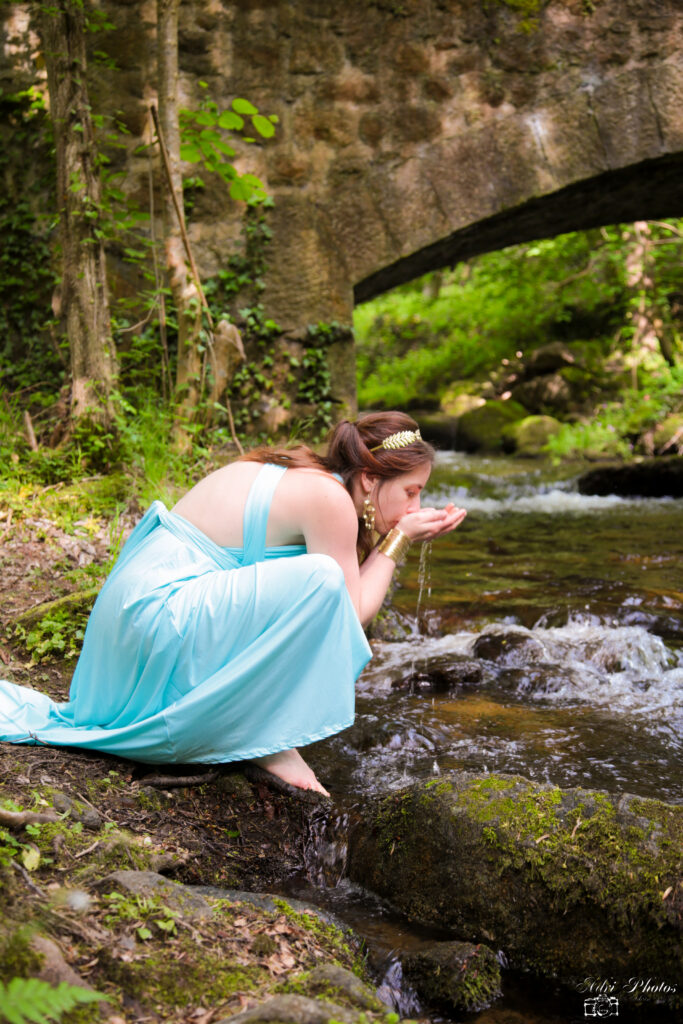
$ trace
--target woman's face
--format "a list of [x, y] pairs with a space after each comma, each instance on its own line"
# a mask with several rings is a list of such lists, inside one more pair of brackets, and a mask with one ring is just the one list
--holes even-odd
[[400, 519], [408, 513], [418, 511], [420, 507], [420, 495], [428, 480], [431, 472], [431, 463], [427, 461], [409, 472], [384, 480], [376, 477], [369, 496], [376, 509], [376, 517], [375, 528], [379, 533], [384, 534], [397, 525]]

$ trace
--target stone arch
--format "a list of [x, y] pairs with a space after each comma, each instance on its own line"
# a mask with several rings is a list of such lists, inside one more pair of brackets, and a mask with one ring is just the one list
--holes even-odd
[[[264, 298], [266, 311], [290, 337], [302, 336], [308, 324], [327, 320], [350, 326], [354, 304], [431, 269], [504, 245], [608, 222], [683, 215], [683, 11], [677, 0], [372, 0], [188, 0], [180, 6], [181, 102], [196, 106], [204, 79], [215, 102], [226, 107], [237, 94], [250, 97], [263, 111], [279, 115], [277, 138], [253, 146], [244, 163], [262, 177], [275, 201]], [[148, 105], [155, 91], [155, 0], [104, 0], [116, 29], [102, 41], [118, 68], [98, 74], [102, 98], [113, 92], [131, 133], [131, 146], [149, 138]], [[242, 217], [218, 184], [199, 197], [190, 230], [202, 272], [213, 274], [231, 253]], [[352, 336], [341, 331], [329, 351], [337, 399], [353, 406], [355, 389]], [[146, 195], [147, 160], [133, 162], [129, 189]], [[5, 46], [5, 62], [18, 63]]]

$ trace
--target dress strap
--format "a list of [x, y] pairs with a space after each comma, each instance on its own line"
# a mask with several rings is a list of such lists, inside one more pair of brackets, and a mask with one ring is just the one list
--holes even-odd
[[274, 492], [287, 467], [267, 463], [262, 465], [252, 484], [245, 503], [243, 523], [243, 564], [247, 565], [264, 560], [266, 545], [266, 532], [271, 503]]

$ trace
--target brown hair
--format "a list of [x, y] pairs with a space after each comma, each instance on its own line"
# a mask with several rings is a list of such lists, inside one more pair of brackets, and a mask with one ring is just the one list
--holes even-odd
[[[367, 414], [356, 421], [342, 420], [333, 429], [329, 437], [327, 455], [320, 456], [305, 445], [299, 445], [288, 448], [262, 446], [242, 455], [241, 460], [274, 464], [294, 468], [315, 468], [340, 475], [347, 490], [351, 493], [354, 477], [364, 471], [380, 478], [381, 482], [410, 471], [427, 462], [433, 463], [435, 455], [434, 447], [420, 439], [398, 449], [385, 449], [380, 447], [385, 438], [395, 433], [418, 430], [418, 424], [406, 414], [394, 411]], [[373, 544], [372, 535], [360, 518], [357, 546], [361, 559], [369, 553]]]
[[[380, 488], [382, 482], [415, 469], [426, 462], [433, 463], [436, 452], [431, 445], [420, 439], [398, 449], [386, 449], [379, 447], [386, 438], [395, 433], [418, 430], [418, 424], [410, 417], [402, 412], [388, 411], [366, 414], [354, 423], [344, 420], [337, 424], [330, 436], [327, 455], [325, 460], [328, 468], [341, 475], [347, 490], [351, 491], [353, 478], [363, 470], [380, 478]], [[357, 546], [361, 558], [366, 557], [373, 545], [373, 536], [360, 518]]]

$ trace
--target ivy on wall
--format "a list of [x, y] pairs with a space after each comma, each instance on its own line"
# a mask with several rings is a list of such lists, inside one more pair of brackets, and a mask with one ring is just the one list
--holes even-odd
[[0, 92], [0, 177], [3, 183], [0, 196], [0, 370], [6, 389], [10, 391], [31, 390], [38, 399], [39, 391], [57, 391], [63, 379], [66, 359], [50, 329], [52, 322], [51, 300], [57, 281], [51, 245], [51, 237], [56, 225], [54, 219], [54, 169], [51, 148], [50, 122], [40, 94], [34, 88], [14, 93]]

